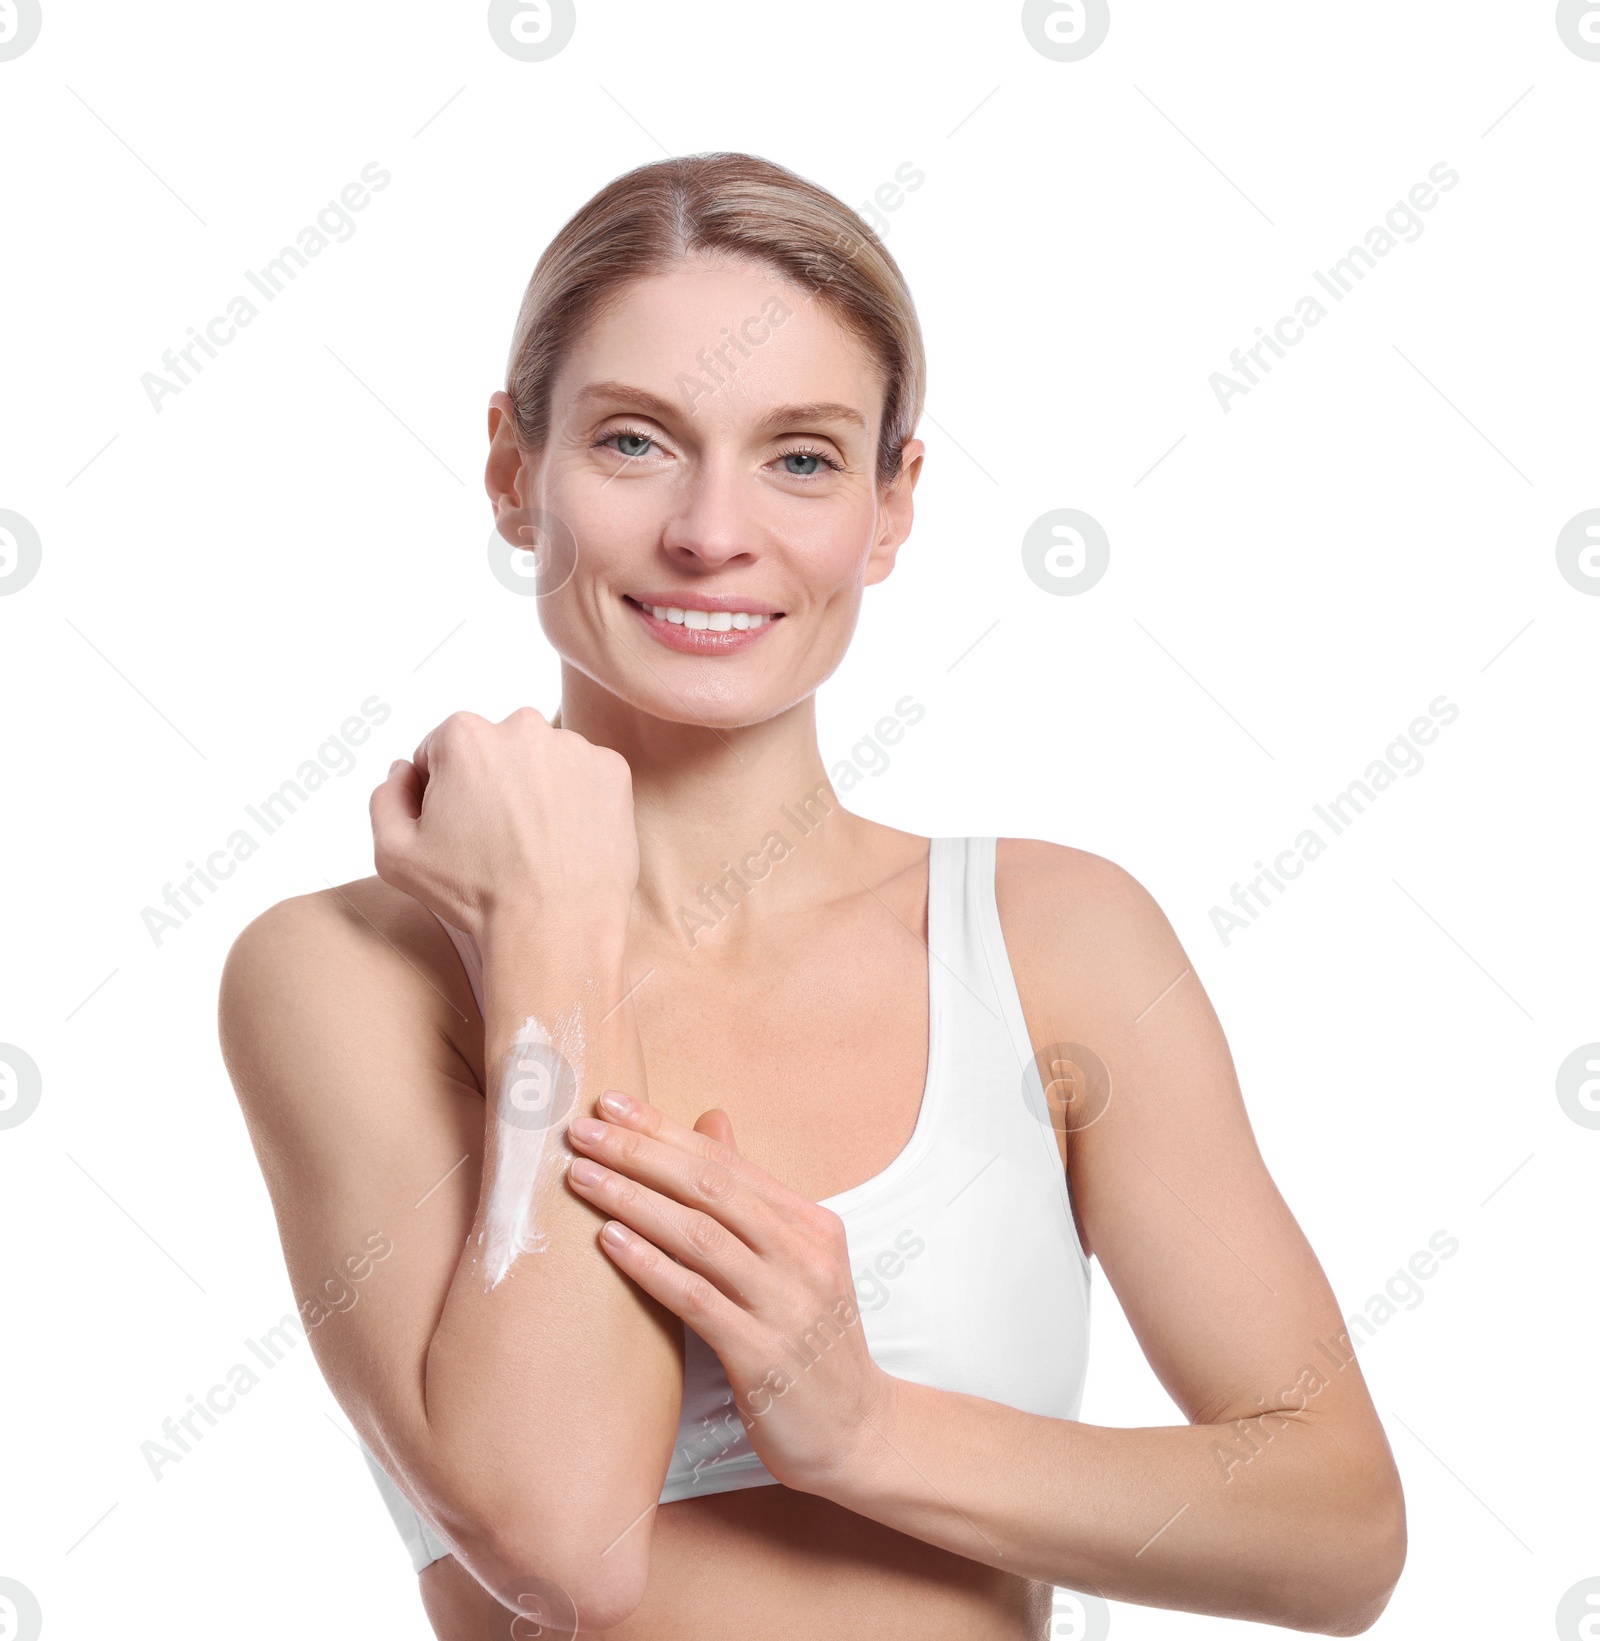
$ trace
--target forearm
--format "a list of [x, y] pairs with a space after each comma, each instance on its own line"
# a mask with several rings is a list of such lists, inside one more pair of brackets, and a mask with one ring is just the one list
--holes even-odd
[[846, 1475], [827, 1494], [846, 1508], [960, 1555], [1028, 1577], [1128, 1601], [1335, 1634], [1357, 1633], [1380, 1612], [1397, 1578], [1405, 1542], [1399, 1488], [1386, 1447], [1364, 1450], [1311, 1412], [1266, 1413], [1230, 1424], [1118, 1429], [1041, 1417], [985, 1400], [894, 1379], [882, 1421], [862, 1435]]
[[627, 992], [622, 937], [608, 925], [564, 934], [505, 924], [484, 941], [486, 1133], [478, 1209], [428, 1353], [423, 1393], [442, 1504], [459, 1510], [463, 1534], [487, 1534], [493, 1559], [539, 1558], [526, 1572], [575, 1580], [592, 1592], [648, 1555], [649, 1523], [633, 1524], [655, 1495], [644, 1483], [665, 1466], [680, 1397], [675, 1323], [618, 1275], [595, 1243], [602, 1218], [565, 1184], [566, 1128], [573, 1116], [594, 1113], [597, 1096], [613, 1087], [644, 1095], [644, 1064]]

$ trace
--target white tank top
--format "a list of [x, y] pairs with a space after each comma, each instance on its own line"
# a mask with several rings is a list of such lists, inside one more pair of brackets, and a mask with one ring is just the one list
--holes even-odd
[[[995, 839], [932, 838], [929, 859], [929, 1035], [927, 1077], [916, 1125], [905, 1148], [873, 1178], [821, 1202], [844, 1221], [864, 1337], [874, 1361], [887, 1373], [925, 1386], [971, 1394], [1054, 1419], [1077, 1418], [1087, 1369], [1091, 1273], [1073, 1222], [1069, 1190], [1001, 929], [995, 894]], [[750, 1445], [719, 1359], [686, 1324], [684, 1390], [677, 1440], [659, 1503], [776, 1482]], [[363, 1444], [363, 1453], [418, 1569], [451, 1551], [422, 1520]], [[478, 1001], [483, 1009], [482, 961], [470, 936], [446, 924]]]

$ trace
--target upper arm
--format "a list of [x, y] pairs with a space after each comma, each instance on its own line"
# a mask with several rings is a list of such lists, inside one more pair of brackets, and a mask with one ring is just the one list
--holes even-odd
[[1104, 1060], [1111, 1095], [1097, 1119], [1066, 1133], [1066, 1150], [1073, 1196], [1088, 1239], [1154, 1372], [1190, 1423], [1219, 1423], [1285, 1407], [1339, 1423], [1341, 1444], [1388, 1472], [1393, 1463], [1344, 1331], [1337, 1303], [1320, 1264], [1266, 1167], [1250, 1124], [1222, 1026], [1180, 942], [1154, 899], [1125, 871], [1100, 857], [1044, 843], [1018, 841], [1006, 844], [1000, 896], [1009, 936], [1013, 930], [1024, 1009], [1038, 1041], [1082, 1043]]
[[377, 1455], [419, 1447], [425, 1428], [423, 1392], [426, 1354], [475, 1211], [485, 1121], [477, 1074], [447, 1030], [448, 1017], [474, 1007], [464, 984], [429, 962], [429, 935], [446, 936], [417, 904], [373, 881], [279, 903], [240, 934], [224, 967], [218, 1006], [222, 1050], [268, 1187], [299, 1316], [329, 1387]]

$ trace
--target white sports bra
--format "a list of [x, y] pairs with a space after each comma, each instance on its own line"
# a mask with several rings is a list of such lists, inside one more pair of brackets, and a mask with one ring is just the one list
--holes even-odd
[[[1058, 1420], [1077, 1418], [1087, 1368], [1091, 1271], [1074, 1226], [1069, 1191], [1000, 925], [995, 894], [995, 839], [932, 838], [929, 857], [929, 1038], [927, 1078], [916, 1125], [908, 1144], [881, 1173], [823, 1202], [844, 1220], [864, 1334], [873, 1359], [889, 1374], [929, 1387], [964, 1392]], [[659, 1503], [776, 1482], [749, 1443], [718, 1357], [685, 1325], [684, 1391], [677, 1440]], [[453, 1551], [416, 1512], [363, 1443], [362, 1452], [418, 1569]], [[470, 936], [446, 924], [479, 1003], [483, 1007], [481, 958]]]

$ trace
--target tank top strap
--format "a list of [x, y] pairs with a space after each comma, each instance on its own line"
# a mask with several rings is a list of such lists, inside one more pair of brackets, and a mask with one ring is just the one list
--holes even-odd
[[960, 1093], [947, 1114], [951, 1136], [982, 1145], [1000, 1143], [1001, 1134], [1027, 1132], [1029, 1146], [1041, 1139], [1055, 1146], [1034, 1063], [1034, 1053], [999, 915], [996, 888], [997, 839], [991, 836], [949, 839], [936, 967], [948, 977], [937, 999], [941, 1008], [940, 1034], [947, 1047], [947, 1071]]
[[950, 1020], [960, 1022], [959, 1030], [970, 1036], [975, 1029], [984, 1038], [998, 1029], [1008, 1034], [1012, 1023], [1007, 1016], [1004, 981], [1011, 980], [1008, 962], [1002, 974], [996, 972], [992, 936], [999, 933], [995, 888], [996, 839], [970, 836], [938, 839], [937, 874], [930, 868], [929, 942], [935, 969], [944, 976], [943, 995]]
[[953, 923], [955, 935], [945, 956], [961, 980], [961, 1007], [987, 1038], [1005, 1041], [1018, 1068], [1032, 1056], [1014, 972], [1000, 922], [996, 886], [997, 838], [990, 836], [960, 838], [959, 887], [952, 889], [952, 902], [957, 908]]

